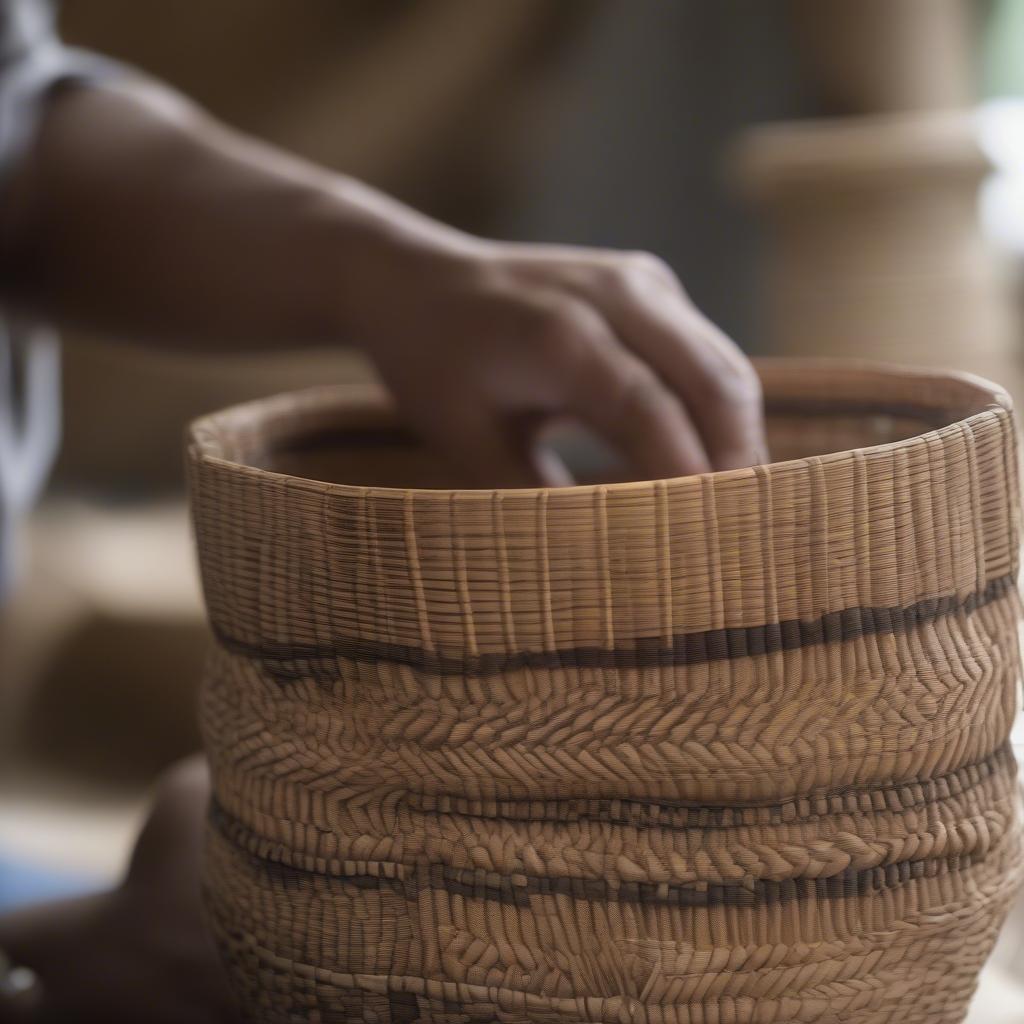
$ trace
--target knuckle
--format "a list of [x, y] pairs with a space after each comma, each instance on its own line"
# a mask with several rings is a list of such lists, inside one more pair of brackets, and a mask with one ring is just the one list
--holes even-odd
[[576, 302], [560, 300], [550, 304], [539, 315], [538, 327], [535, 339], [548, 358], [570, 366], [585, 358], [592, 347], [595, 335], [593, 317]]
[[759, 408], [762, 402], [762, 391], [760, 379], [752, 365], [744, 360], [722, 367], [712, 374], [708, 382], [709, 391], [717, 401], [733, 406], [749, 408]]
[[643, 273], [657, 277], [674, 278], [674, 273], [666, 261], [658, 255], [645, 250], [628, 252], [627, 257], [636, 272]]
[[655, 254], [645, 251], [634, 251], [624, 255], [619, 263], [620, 273], [628, 285], [646, 287], [653, 281], [679, 288], [680, 284], [674, 272], [667, 262]]
[[595, 284], [599, 291], [605, 291], [631, 302], [646, 301], [666, 289], [678, 295], [684, 302], [689, 302], [684, 290], [670, 266], [660, 257], [644, 250], [617, 254], [599, 270]]
[[516, 341], [523, 347], [542, 353], [555, 343], [562, 330], [559, 314], [551, 304], [537, 300], [523, 302], [516, 298], [509, 303], [507, 321], [512, 327], [512, 332]]
[[665, 399], [665, 387], [655, 373], [644, 364], [637, 364], [620, 376], [618, 390], [615, 403], [617, 414], [621, 417], [633, 420], [640, 418], [646, 419], [657, 406]]

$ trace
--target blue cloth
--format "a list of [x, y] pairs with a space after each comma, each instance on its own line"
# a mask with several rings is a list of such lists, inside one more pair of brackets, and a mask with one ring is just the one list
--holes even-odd
[[0, 855], [0, 914], [26, 905], [87, 894], [104, 888], [102, 881], [89, 876], [56, 871]]

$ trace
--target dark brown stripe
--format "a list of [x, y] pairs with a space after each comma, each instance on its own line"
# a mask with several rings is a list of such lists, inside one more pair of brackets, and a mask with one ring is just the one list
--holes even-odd
[[[531, 895], [566, 895], [581, 899], [692, 907], [723, 905], [757, 906], [813, 897], [823, 899], [868, 895], [915, 880], [964, 869], [984, 859], [980, 856], [958, 855], [899, 861], [860, 871], [847, 871], [823, 878], [798, 877], [780, 882], [752, 879], [748, 884], [702, 885], [672, 885], [564, 877], [517, 876], [517, 883], [491, 872], [430, 863], [426, 885], [459, 895], [526, 906]], [[352, 874], [309, 867], [303, 856], [275, 843], [275, 854], [266, 853], [267, 843], [223, 808], [214, 797], [209, 810], [209, 822], [224, 839], [248, 857], [254, 865], [287, 888], [302, 888], [304, 878], [311, 876], [333, 879], [355, 888], [399, 890], [413, 900], [423, 878], [398, 876], [400, 864], [387, 862], [388, 875]], [[1015, 790], [1016, 768], [1009, 742], [980, 761], [929, 781], [873, 790], [873, 810], [906, 810], [907, 806], [892, 799], [901, 789], [932, 787], [933, 799], [922, 798], [916, 806], [953, 796], [990, 778], [994, 766], [1006, 768]], [[700, 808], [713, 814], [735, 814], [737, 826], [743, 813], [764, 809], [756, 805]], [[822, 796], [830, 804], [850, 791], [841, 790]], [[844, 805], [831, 813], [848, 814]], [[797, 823], [799, 819], [786, 816], [787, 823]]]
[[688, 908], [721, 906], [756, 907], [800, 901], [865, 897], [892, 890], [912, 880], [935, 877], [968, 868], [984, 858], [973, 856], [959, 855], [951, 857], [901, 861], [865, 870], [847, 870], [832, 876], [811, 878], [802, 876], [781, 881], [753, 880], [748, 884], [709, 884], [701, 886], [618, 881], [612, 884], [604, 880], [567, 877], [526, 877], [516, 882], [504, 877], [497, 879], [491, 873], [469, 870], [460, 871], [440, 865], [430, 865], [429, 887], [467, 898], [493, 901], [528, 909], [531, 896], [561, 896], [590, 901]]
[[866, 636], [897, 634], [950, 615], [966, 615], [1013, 592], [1015, 585], [1012, 573], [991, 580], [984, 588], [961, 599], [953, 595], [925, 599], [905, 607], [858, 607], [829, 612], [814, 620], [795, 619], [749, 627], [734, 627], [679, 634], [668, 645], [660, 638], [641, 638], [618, 648], [584, 646], [548, 651], [527, 651], [487, 653], [474, 656], [438, 653], [415, 646], [376, 641], [358, 637], [339, 637], [323, 644], [290, 644], [266, 639], [253, 643], [231, 635], [214, 623], [213, 630], [220, 644], [231, 652], [261, 662], [269, 673], [283, 681], [302, 677], [328, 681], [338, 677], [337, 659], [368, 663], [385, 662], [409, 666], [430, 674], [483, 676], [529, 668], [541, 670], [590, 668], [613, 669], [685, 666], [793, 650], [824, 644], [840, 644]]
[[557, 876], [552, 877], [517, 874], [514, 879], [488, 871], [456, 868], [437, 863], [422, 866], [403, 878], [326, 872], [258, 855], [240, 841], [239, 833], [247, 832], [214, 802], [210, 810], [210, 822], [219, 834], [249, 860], [254, 867], [288, 890], [303, 890], [311, 877], [322, 878], [341, 886], [397, 892], [413, 903], [424, 887], [441, 890], [449, 894], [528, 908], [532, 896], [562, 896], [589, 901], [690, 908], [719, 906], [756, 907], [812, 899], [837, 899], [867, 896], [894, 889], [910, 881], [934, 877], [966, 869], [983, 860], [984, 855], [960, 855], [903, 860], [863, 870], [848, 870], [826, 877], [800, 876], [780, 881], [753, 879], [747, 883], [713, 884], [674, 884]]

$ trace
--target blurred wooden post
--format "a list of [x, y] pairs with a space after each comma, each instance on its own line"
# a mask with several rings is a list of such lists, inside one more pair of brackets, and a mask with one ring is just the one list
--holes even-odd
[[850, 115], [969, 107], [974, 97], [977, 2], [973, 0], [788, 0], [787, 5], [801, 58], [829, 111]]
[[763, 217], [767, 235], [764, 275], [765, 327], [772, 350], [788, 354], [852, 356], [955, 367], [980, 373], [1016, 390], [1019, 376], [1012, 306], [998, 266], [979, 233], [976, 192], [988, 168], [977, 144], [970, 107], [974, 49], [971, 0], [791, 0], [797, 38], [807, 46], [806, 61], [826, 108], [846, 116], [754, 127], [741, 139], [735, 156], [739, 184]]

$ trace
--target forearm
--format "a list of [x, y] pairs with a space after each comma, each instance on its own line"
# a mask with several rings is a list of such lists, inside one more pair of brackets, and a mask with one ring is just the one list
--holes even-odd
[[175, 95], [147, 84], [115, 87], [68, 89], [52, 98], [35, 151], [13, 184], [5, 205], [4, 250], [6, 300], [42, 308], [49, 316], [132, 338], [192, 346], [250, 347], [362, 340], [370, 310], [380, 310], [405, 262], [428, 250], [434, 259], [471, 249], [473, 240], [424, 217], [366, 187], [230, 131]]
[[758, 378], [734, 345], [693, 307], [670, 269], [649, 255], [484, 242], [438, 224], [359, 184], [231, 132], [173, 94], [154, 86], [71, 87], [50, 99], [36, 148], [3, 203], [5, 300], [36, 305], [57, 320], [76, 322], [129, 339], [218, 348], [351, 343], [365, 348], [414, 429], [464, 467], [467, 477], [514, 487], [565, 481], [567, 474], [536, 449], [536, 424], [562, 415], [579, 419], [627, 457], [644, 479], [749, 465], [761, 459], [763, 445]]

